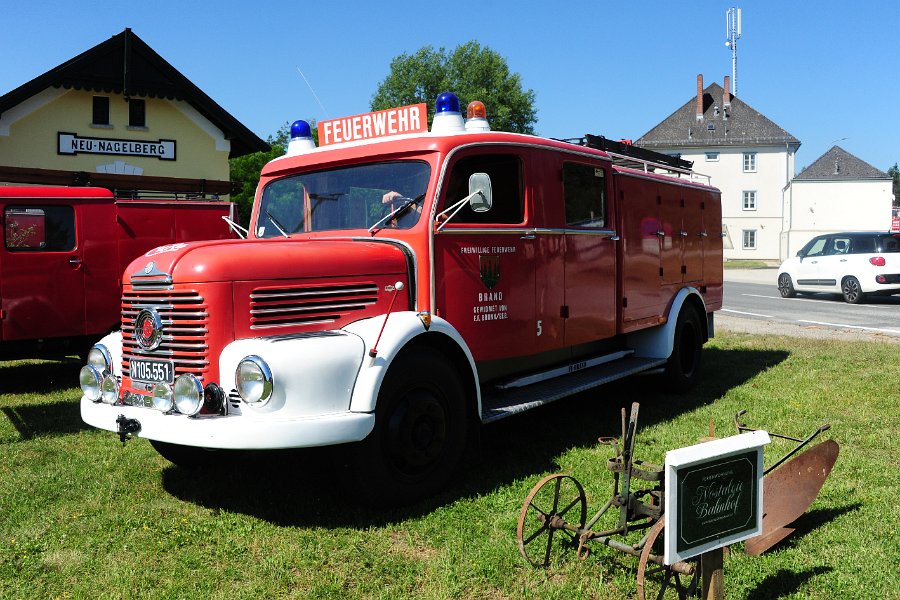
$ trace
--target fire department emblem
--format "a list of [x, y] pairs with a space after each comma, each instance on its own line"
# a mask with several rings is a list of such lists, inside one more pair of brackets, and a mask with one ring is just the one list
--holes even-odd
[[138, 344], [143, 350], [150, 351], [154, 350], [159, 347], [162, 340], [162, 320], [158, 313], [153, 308], [146, 308], [140, 311], [134, 322], [134, 335]]
[[500, 277], [500, 255], [479, 255], [480, 265], [480, 275], [482, 281], [488, 289], [493, 289], [498, 282]]

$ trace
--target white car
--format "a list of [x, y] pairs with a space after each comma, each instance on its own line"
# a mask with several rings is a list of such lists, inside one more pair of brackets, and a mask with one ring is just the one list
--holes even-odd
[[888, 295], [900, 293], [900, 233], [846, 232], [818, 236], [809, 241], [795, 256], [784, 261], [779, 269], [778, 288], [782, 297], [791, 298], [797, 293], [810, 292], [841, 293], [846, 303], [862, 303], [868, 295]]

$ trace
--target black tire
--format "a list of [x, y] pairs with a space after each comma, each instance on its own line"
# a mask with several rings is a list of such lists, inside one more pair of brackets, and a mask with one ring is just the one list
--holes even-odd
[[175, 444], [153, 440], [150, 440], [151, 445], [161, 456], [177, 466], [190, 470], [211, 469], [223, 466], [223, 460], [228, 452]]
[[702, 324], [696, 310], [689, 306], [683, 306], [678, 316], [675, 329], [673, 349], [665, 368], [665, 376], [666, 386], [669, 390], [680, 393], [688, 391], [696, 384], [700, 371], [704, 336]]
[[862, 290], [859, 281], [854, 277], [850, 276], [844, 278], [842, 281], [841, 290], [845, 302], [852, 304], [859, 304], [865, 302], [865, 294]]
[[778, 287], [780, 294], [783, 298], [794, 298], [797, 293], [793, 285], [790, 275], [786, 273], [781, 273], [778, 278]]
[[378, 397], [374, 429], [364, 441], [349, 448], [345, 483], [349, 484], [353, 493], [378, 506], [405, 505], [432, 495], [447, 485], [460, 466], [469, 440], [469, 423], [462, 384], [458, 372], [443, 354], [430, 348], [422, 348], [400, 354], [391, 366]]

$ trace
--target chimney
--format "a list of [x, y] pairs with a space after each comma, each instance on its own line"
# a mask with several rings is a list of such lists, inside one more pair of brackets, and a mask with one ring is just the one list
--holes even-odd
[[698, 74], [697, 79], [697, 88], [696, 111], [696, 121], [703, 121], [703, 78], [702, 74]]
[[730, 88], [730, 76], [726, 75], [724, 79], [723, 96], [723, 105], [726, 109], [730, 107], [730, 101], [731, 97]]

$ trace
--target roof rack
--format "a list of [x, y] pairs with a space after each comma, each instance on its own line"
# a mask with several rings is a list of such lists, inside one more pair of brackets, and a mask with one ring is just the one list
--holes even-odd
[[706, 183], [710, 185], [710, 176], [697, 173], [692, 170], [693, 162], [676, 157], [633, 145], [630, 140], [616, 141], [590, 134], [586, 134], [581, 138], [572, 138], [560, 140], [578, 145], [601, 150], [607, 153], [616, 165], [651, 173], [663, 173], [681, 178], [683, 176], [691, 180], [705, 179]]

